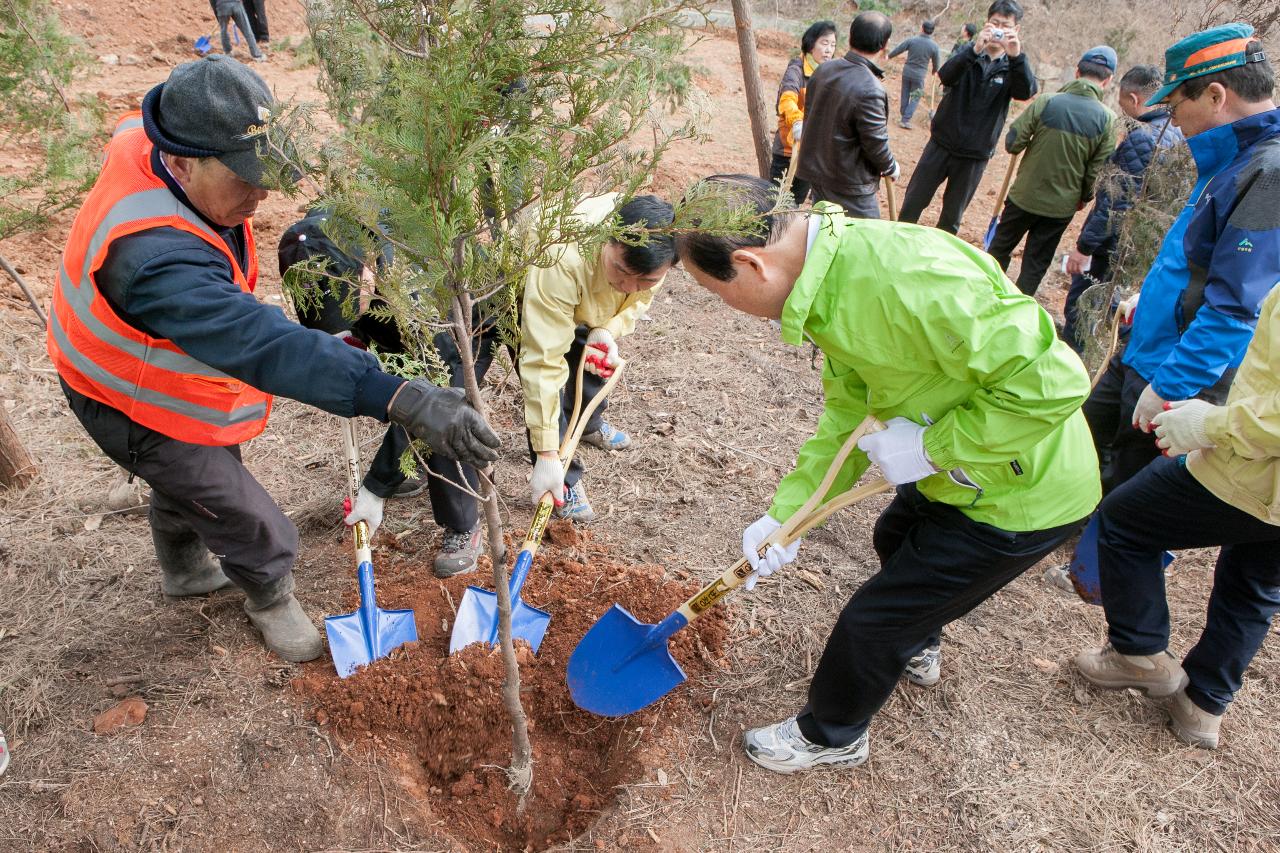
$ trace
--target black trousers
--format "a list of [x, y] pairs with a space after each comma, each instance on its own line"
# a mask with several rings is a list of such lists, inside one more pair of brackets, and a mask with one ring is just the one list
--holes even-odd
[[837, 190], [833, 190], [813, 183], [811, 190], [815, 201], [828, 201], [840, 205], [849, 217], [856, 218], [877, 219], [881, 218], [877, 192], [861, 195], [846, 195]]
[[223, 570], [233, 582], [250, 592], [257, 591], [290, 574], [297, 554], [299, 540], [296, 527], [241, 462], [239, 446], [206, 446], [181, 442], [133, 422], [120, 411], [82, 395], [61, 382], [71, 408], [92, 439], [110, 459], [151, 486], [150, 525], [159, 532], [174, 535], [196, 533], [207, 548], [220, 559]]
[[1091, 286], [1109, 281], [1111, 277], [1110, 263], [1115, 247], [1115, 238], [1107, 240], [1090, 258], [1090, 269], [1086, 274], [1073, 276], [1064, 306], [1064, 324], [1062, 332], [1062, 339], [1079, 353], [1083, 353], [1083, 347], [1078, 339], [1080, 332], [1077, 328], [1077, 303], [1081, 295]]
[[[566, 356], [569, 373], [565, 387], [561, 391], [561, 408], [559, 426], [559, 435], [562, 443], [567, 435], [569, 419], [572, 415], [577, 383], [577, 368], [583, 352], [590, 329], [587, 325], [579, 325], [576, 330], [574, 340]], [[583, 408], [603, 387], [606, 380], [584, 370], [582, 386], [582, 404]], [[609, 404], [606, 397], [588, 420], [583, 435], [600, 431], [604, 422], [603, 414]], [[576, 454], [566, 471], [565, 485], [571, 487], [579, 482], [585, 470], [580, 460], [580, 454]], [[532, 446], [530, 433], [526, 430], [530, 461], [536, 461], [536, 454]]]
[[946, 625], [970, 612], [1080, 529], [1083, 521], [1045, 530], [1017, 533], [971, 520], [955, 507], [926, 500], [914, 484], [900, 487], [894, 500], [877, 521], [872, 539], [882, 569], [858, 589], [838, 617], [813, 678], [806, 706], [798, 716], [799, 728], [809, 741], [826, 746], [845, 746], [862, 735], [873, 716], [890, 697], [910, 658]]
[[[776, 182], [780, 181], [785, 175], [791, 163], [791, 158], [780, 153], [772, 153], [770, 179]], [[793, 176], [791, 187], [791, 193], [797, 205], [804, 204], [810, 192], [810, 183]]]
[[249, 23], [259, 43], [265, 43], [270, 41], [267, 18], [265, 11], [265, 0], [242, 0]]
[[1057, 218], [1041, 216], [1024, 210], [1011, 201], [1006, 201], [999, 224], [993, 237], [989, 252], [998, 262], [1002, 268], [1007, 271], [1013, 251], [1025, 236], [1026, 240], [1020, 272], [1016, 284], [1021, 291], [1028, 295], [1034, 295], [1051, 264], [1061, 238], [1073, 217]]
[[1081, 408], [1091, 431], [1099, 459], [1104, 495], [1129, 480], [1161, 454], [1154, 435], [1143, 432], [1132, 425], [1132, 417], [1138, 399], [1148, 383], [1138, 372], [1121, 361], [1121, 354], [1117, 354]]
[[959, 157], [949, 153], [930, 139], [912, 175], [903, 200], [898, 221], [916, 223], [941, 184], [946, 182], [941, 213], [937, 225], [938, 229], [957, 234], [965, 213], [975, 194], [989, 160]]
[[1163, 550], [1222, 546], [1216, 565], [1204, 629], [1182, 664], [1189, 678], [1187, 696], [1195, 705], [1213, 714], [1223, 714], [1242, 682], [1243, 674], [1261, 646], [1280, 607], [1280, 526], [1269, 524], [1220, 500], [1205, 488], [1185, 469], [1185, 457], [1158, 459], [1106, 498], [1099, 509], [1099, 562], [1102, 596], [1112, 645], [1124, 655], [1150, 655], [1166, 650], [1169, 641], [1170, 617], [1165, 595], [1162, 556]]

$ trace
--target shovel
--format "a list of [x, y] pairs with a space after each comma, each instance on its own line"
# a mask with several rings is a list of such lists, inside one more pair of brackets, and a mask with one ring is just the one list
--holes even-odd
[[894, 181], [885, 175], [883, 179], [885, 189], [889, 221], [898, 221], [898, 213], [894, 185]]
[[1012, 155], [997, 198], [993, 214], [983, 239], [983, 250], [988, 251], [993, 240], [1000, 220], [1002, 211], [1021, 151], [1017, 154]]
[[[325, 626], [331, 655], [339, 677], [346, 678], [359, 667], [386, 656], [402, 644], [418, 641], [413, 611], [408, 609], [386, 610], [377, 607], [376, 601], [368, 524], [361, 520], [354, 527], [355, 554], [358, 567], [358, 580], [360, 603], [358, 610], [345, 615], [325, 617]], [[347, 463], [349, 496], [344, 503], [347, 513], [357, 491], [360, 478], [354, 421], [348, 418], [344, 423], [343, 440]]]
[[[735, 590], [754, 572], [744, 557], [699, 591], [656, 626], [640, 622], [620, 605], [614, 604], [583, 637], [569, 659], [566, 673], [571, 697], [578, 707], [601, 716], [621, 716], [635, 712], [653, 703], [687, 679], [666, 645], [669, 638]], [[760, 545], [761, 554], [773, 544], [789, 545], [841, 509], [893, 487], [882, 478], [844, 492], [819, 506], [860, 436], [884, 427], [871, 415], [846, 440], [814, 494], [793, 516]]]
[[[551, 617], [547, 612], [523, 602], [520, 595], [553, 509], [554, 501], [549, 491], [541, 498], [521, 549], [516, 558], [508, 586], [511, 603], [512, 639], [523, 639], [537, 653]], [[499, 627], [498, 599], [496, 593], [469, 585], [460, 601], [450, 639], [449, 653], [453, 654], [474, 643], [484, 642], [491, 646], [497, 644]], [[582, 411], [582, 383], [584, 366], [589, 361], [606, 371], [602, 358], [591, 352], [591, 348], [585, 348], [578, 366], [574, 408], [565, 439], [559, 451], [561, 462], [567, 467], [573, 456], [590, 417], [620, 379], [623, 367], [621, 360], [608, 376], [603, 386]]]
[[[1085, 603], [1099, 606], [1103, 605], [1098, 557], [1098, 535], [1099, 515], [1095, 512], [1084, 529], [1070, 561], [1068, 573], [1077, 594]], [[1166, 568], [1176, 559], [1172, 553], [1165, 551], [1162, 555], [1162, 567]]]

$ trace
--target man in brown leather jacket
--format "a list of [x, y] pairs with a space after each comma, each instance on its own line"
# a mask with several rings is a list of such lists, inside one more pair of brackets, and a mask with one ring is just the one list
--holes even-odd
[[872, 60], [884, 51], [893, 30], [888, 17], [875, 11], [858, 14], [850, 28], [850, 50], [844, 57], [823, 63], [813, 74], [808, 83], [804, 141], [800, 148], [797, 178], [811, 182], [815, 199], [839, 203], [851, 217], [880, 218], [877, 187], [883, 175], [895, 181], [901, 170], [889, 149], [887, 128], [888, 98], [882, 82], [883, 72]]

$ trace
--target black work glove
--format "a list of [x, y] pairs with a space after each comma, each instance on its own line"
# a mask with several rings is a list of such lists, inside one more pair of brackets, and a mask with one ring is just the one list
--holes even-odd
[[481, 468], [497, 459], [500, 440], [475, 410], [467, 403], [463, 389], [438, 387], [424, 380], [419, 379], [407, 382], [394, 397], [388, 412], [391, 421], [405, 427], [410, 434], [426, 442], [433, 452]]

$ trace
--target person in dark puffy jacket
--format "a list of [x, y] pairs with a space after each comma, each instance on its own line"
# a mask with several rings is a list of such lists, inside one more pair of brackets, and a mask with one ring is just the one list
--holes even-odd
[[[837, 46], [836, 25], [832, 21], [824, 20], [813, 23], [801, 37], [801, 56], [790, 61], [785, 70], [779, 86], [776, 108], [779, 120], [773, 141], [770, 180], [781, 181], [790, 167], [794, 146], [802, 137], [807, 85], [810, 77], [819, 65], [833, 57]], [[803, 203], [809, 194], [809, 183], [803, 180], [793, 179], [791, 191], [796, 203]]]
[[1119, 108], [1129, 120], [1127, 134], [1110, 159], [1110, 164], [1119, 170], [1112, 178], [1100, 181], [1092, 208], [1067, 262], [1067, 272], [1072, 275], [1072, 284], [1065, 303], [1064, 340], [1079, 352], [1081, 348], [1076, 327], [1076, 304], [1081, 294], [1091, 285], [1109, 281], [1112, 256], [1117, 244], [1120, 215], [1131, 208], [1144, 183], [1144, 175], [1157, 150], [1184, 144], [1185, 139], [1181, 131], [1172, 125], [1166, 109], [1145, 107], [1145, 101], [1162, 85], [1162, 72], [1156, 66], [1140, 65], [1127, 70], [1120, 83]]

